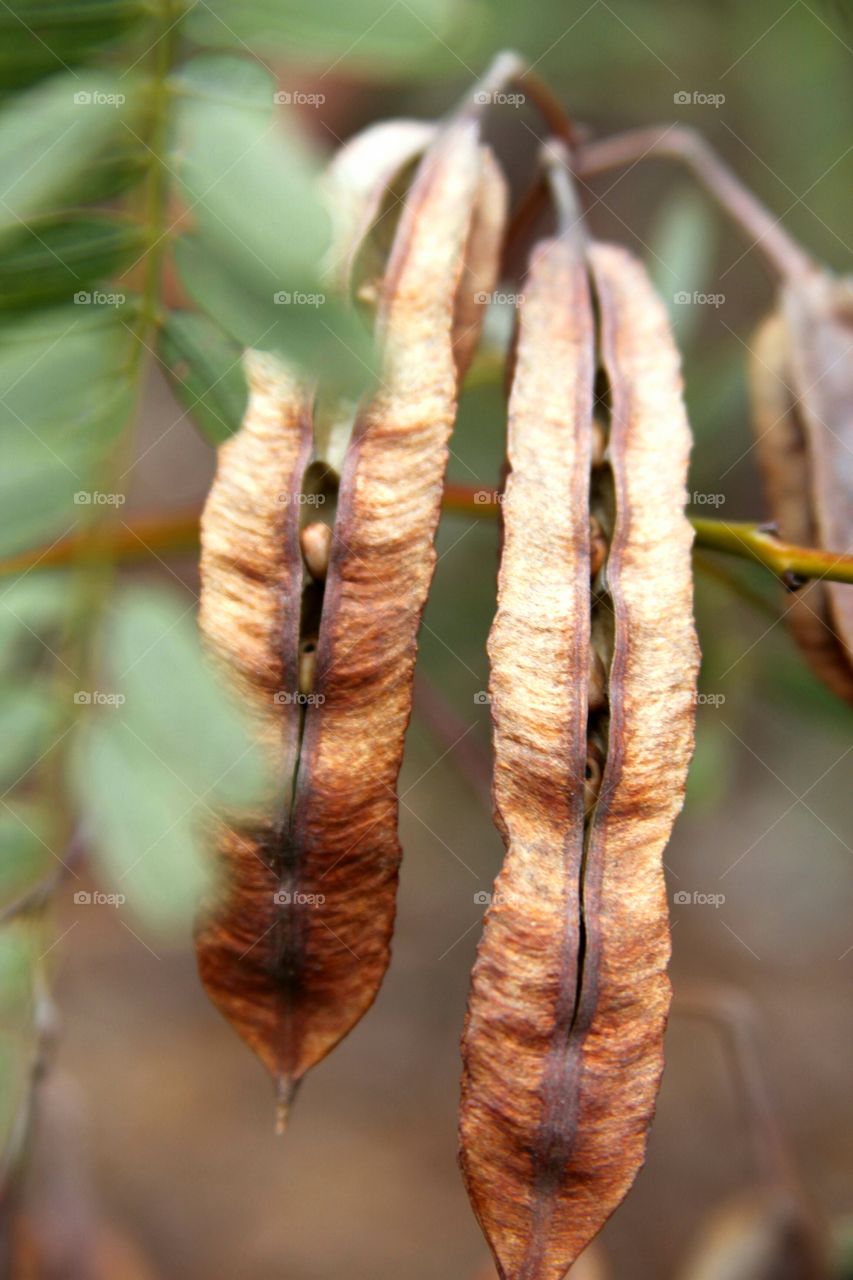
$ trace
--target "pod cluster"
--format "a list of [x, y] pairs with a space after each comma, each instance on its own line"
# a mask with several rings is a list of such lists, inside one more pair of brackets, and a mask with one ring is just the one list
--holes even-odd
[[[683, 511], [689, 442], [675, 344], [642, 266], [626, 251], [558, 226], [530, 250], [511, 361], [503, 543], [497, 612], [490, 638], [495, 815], [507, 848], [475, 964], [464, 1036], [460, 1150], [468, 1193], [504, 1280], [557, 1280], [626, 1193], [642, 1161], [662, 1065], [662, 1039], [669, 1003], [669, 937], [661, 855], [682, 798], [691, 745], [697, 652], [692, 620], [691, 531]], [[357, 404], [332, 401], [272, 357], [248, 354], [251, 397], [243, 428], [224, 446], [202, 526], [202, 626], [215, 656], [230, 670], [279, 768], [263, 813], [227, 815], [215, 837], [221, 886], [198, 928], [198, 963], [207, 993], [265, 1064], [276, 1083], [282, 1120], [300, 1079], [355, 1025], [375, 997], [388, 962], [399, 862], [396, 785], [411, 702], [417, 631], [435, 562], [434, 539], [460, 382], [476, 351], [484, 308], [477, 299], [497, 284], [507, 241], [507, 183], [470, 103], [441, 127], [395, 121], [360, 134], [333, 163], [327, 180], [338, 227], [329, 272], [374, 329], [381, 367], [377, 391]]]

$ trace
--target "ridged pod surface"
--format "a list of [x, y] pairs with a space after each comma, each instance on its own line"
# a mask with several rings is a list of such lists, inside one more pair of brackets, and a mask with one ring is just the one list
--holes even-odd
[[[358, 412], [343, 468], [325, 580], [310, 679], [300, 672], [300, 644], [305, 654], [305, 611], [299, 523], [303, 477], [311, 455], [309, 404], [305, 388], [285, 376], [256, 390], [243, 429], [225, 446], [203, 524], [203, 628], [262, 714], [261, 734], [280, 754], [279, 789], [258, 820], [223, 827], [219, 843], [224, 873], [221, 898], [203, 924], [198, 941], [199, 964], [207, 992], [274, 1075], [283, 1113], [300, 1078], [345, 1035], [373, 1001], [388, 964], [399, 864], [396, 785], [409, 713], [417, 631], [435, 561], [434, 540], [458, 389], [457, 326], [460, 281], [486, 164], [476, 123], [468, 120], [446, 127], [426, 153], [405, 202], [383, 284], [377, 320], [381, 373], [379, 390]], [[312, 530], [309, 562], [323, 549]], [[496, 270], [499, 233], [493, 239]]]
[[[639, 263], [620, 248], [594, 244], [588, 251], [563, 239], [543, 242], [535, 251], [524, 289], [509, 412], [509, 475], [503, 507], [505, 541], [499, 579], [498, 609], [489, 643], [494, 731], [496, 816], [507, 846], [475, 964], [463, 1043], [460, 1157], [468, 1191], [503, 1280], [559, 1280], [623, 1198], [642, 1164], [662, 1066], [662, 1042], [671, 993], [666, 969], [671, 949], [661, 855], [682, 800], [692, 740], [697, 651], [692, 619], [691, 532], [684, 511], [689, 434], [681, 398], [678, 359], [664, 313]], [[606, 533], [607, 556], [590, 583], [591, 528]], [[593, 674], [604, 665], [606, 696], [600, 700]], [[593, 438], [603, 419], [607, 438], [603, 457]]]

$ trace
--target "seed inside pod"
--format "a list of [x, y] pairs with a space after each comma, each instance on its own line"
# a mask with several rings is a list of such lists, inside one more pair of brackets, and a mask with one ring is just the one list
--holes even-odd
[[596, 647], [591, 647], [590, 652], [588, 702], [590, 712], [600, 711], [607, 706], [607, 669], [604, 658]]
[[587, 754], [584, 772], [584, 807], [587, 817], [591, 814], [598, 800], [604, 774], [605, 758], [605, 751], [602, 743], [594, 738], [590, 738], [587, 745]]
[[331, 527], [321, 521], [317, 521], [304, 526], [300, 533], [300, 546], [305, 564], [314, 579], [318, 581], [324, 581], [328, 570], [329, 558], [333, 536]]
[[310, 694], [313, 690], [317, 663], [317, 636], [310, 636], [301, 641], [299, 649], [299, 692], [304, 695]]
[[601, 521], [594, 515], [589, 515], [589, 538], [590, 542], [589, 565], [590, 578], [594, 578], [599, 572], [607, 559], [608, 543]]

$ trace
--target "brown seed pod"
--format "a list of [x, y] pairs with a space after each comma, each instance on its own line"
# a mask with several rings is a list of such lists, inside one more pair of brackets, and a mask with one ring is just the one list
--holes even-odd
[[[509, 413], [509, 477], [503, 508], [505, 544], [500, 573], [498, 609], [489, 642], [495, 745], [495, 816], [508, 846], [475, 964], [464, 1036], [460, 1159], [472, 1203], [504, 1280], [558, 1280], [622, 1200], [642, 1163], [662, 1065], [662, 1039], [669, 1003], [669, 933], [661, 854], [682, 799], [691, 745], [697, 651], [691, 613], [690, 528], [683, 511], [689, 435], [681, 398], [677, 355], [663, 311], [640, 265], [621, 249], [594, 245], [586, 257], [563, 238], [538, 246], [526, 279]], [[592, 625], [589, 572], [591, 490], [601, 510], [614, 510], [606, 569], [611, 638], [607, 709], [590, 708], [587, 691]], [[609, 384], [608, 474], [592, 476], [594, 379], [599, 363]], [[591, 794], [587, 766], [603, 750], [603, 771]], [[600, 336], [596, 350], [591, 289], [598, 305]]]
[[405, 119], [398, 119], [378, 123], [359, 132], [338, 151], [329, 166], [326, 179], [329, 206], [333, 221], [333, 240], [329, 256], [329, 271], [337, 286], [345, 291], [349, 288], [357, 256], [370, 231], [382, 214], [383, 205], [396, 181], [428, 147], [436, 135], [437, 126], [430, 122]]
[[484, 147], [481, 151], [480, 179], [474, 214], [467, 243], [454, 320], [454, 348], [459, 377], [463, 378], [475, 353], [489, 296], [495, 288], [500, 262], [503, 234], [507, 216], [508, 194], [506, 182], [490, 150]]
[[[226, 868], [224, 899], [199, 936], [199, 959], [206, 990], [275, 1077], [283, 1115], [299, 1079], [358, 1021], [376, 995], [388, 961], [399, 859], [396, 783], [410, 708], [417, 631], [435, 559], [434, 540], [458, 385], [454, 338], [462, 264], [480, 189], [482, 155], [475, 121], [449, 125], [427, 154], [406, 200], [384, 282], [377, 324], [382, 361], [381, 390], [359, 411], [345, 460], [324, 584], [317, 578], [304, 587], [297, 513], [311, 441], [305, 395], [293, 381], [276, 383], [272, 402], [253, 400], [245, 427], [226, 445], [203, 524], [203, 627], [266, 709], [265, 738], [284, 741], [279, 790], [262, 818], [225, 829], [220, 844]], [[288, 498], [282, 506], [273, 495], [283, 490]]]
[[[757, 452], [771, 514], [784, 540], [848, 554], [853, 546], [853, 381], [849, 351], [853, 320], [853, 285], [818, 272], [791, 280], [783, 289], [778, 311], [764, 323], [754, 343], [750, 370]], [[792, 596], [786, 615], [796, 640], [813, 669], [837, 695], [853, 703], [853, 591], [844, 583], [809, 581]]]

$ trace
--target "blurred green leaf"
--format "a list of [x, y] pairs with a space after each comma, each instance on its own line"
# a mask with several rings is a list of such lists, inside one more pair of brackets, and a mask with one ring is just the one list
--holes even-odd
[[39, 639], [49, 636], [61, 626], [67, 611], [69, 596], [69, 577], [65, 571], [40, 571], [26, 573], [16, 578], [0, 580], [0, 652], [6, 669], [17, 659], [19, 649], [38, 643]]
[[[176, 261], [182, 280], [193, 299], [244, 346], [257, 346], [331, 377], [342, 389], [361, 390], [370, 376], [373, 346], [363, 325], [351, 310], [325, 292], [322, 260], [331, 240], [331, 220], [318, 188], [319, 163], [302, 140], [277, 117], [270, 121], [250, 105], [246, 110], [188, 96], [179, 110], [175, 162], [199, 229], [196, 235], [181, 238], [176, 247]], [[195, 84], [217, 77], [219, 95], [239, 94], [246, 74], [240, 59], [195, 59]]]
[[280, 48], [291, 59], [324, 64], [341, 60], [361, 68], [376, 68], [386, 72], [394, 64], [409, 65], [429, 54], [446, 54], [457, 25], [461, 30], [467, 22], [482, 14], [482, 10], [469, 2], [456, 4], [449, 0], [409, 0], [404, 4], [388, 4], [383, 0], [316, 0], [308, 6], [298, 0], [206, 0], [206, 4], [194, 6], [188, 21], [188, 33], [202, 44], [242, 47], [245, 41], [265, 51], [271, 46]]
[[712, 293], [709, 283], [715, 255], [716, 221], [707, 196], [685, 185], [669, 195], [650, 230], [650, 245], [649, 268], [655, 284], [667, 308], [672, 326], [681, 346], [685, 346], [695, 332], [703, 315], [703, 299]]
[[63, 74], [12, 99], [0, 112], [0, 172], [3, 178], [0, 193], [0, 234], [9, 232], [38, 213], [49, 212], [62, 200], [68, 186], [87, 169], [111, 137], [118, 137], [128, 108], [128, 94], [134, 96], [134, 82], [98, 75]]
[[256, 804], [271, 784], [269, 769], [238, 703], [220, 687], [202, 653], [191, 609], [167, 592], [133, 588], [120, 594], [106, 631], [104, 650], [110, 658], [111, 688], [92, 698], [92, 716], [75, 745], [72, 782], [101, 862], [116, 890], [127, 894], [129, 907], [163, 929], [185, 926], [206, 883], [210, 861], [205, 849], [222, 807], [237, 809]]
[[98, 494], [96, 471], [129, 417], [135, 388], [128, 376], [132, 343], [125, 319], [133, 309], [86, 303], [37, 313], [22, 323], [0, 327], [0, 441], [5, 463], [0, 478], [0, 554], [9, 554], [76, 523], [91, 505], [117, 501], [114, 495]]
[[62, 715], [49, 687], [6, 686], [0, 690], [0, 787], [4, 790], [14, 785], [20, 777], [54, 742], [60, 726]]
[[301, 364], [309, 373], [323, 377], [324, 389], [331, 394], [357, 394], [368, 386], [374, 374], [372, 342], [357, 315], [343, 303], [321, 292], [281, 289], [278, 280], [268, 279], [265, 288], [248, 289], [239, 269], [212, 256], [203, 240], [196, 236], [182, 236], [175, 245], [175, 261], [181, 280], [190, 297], [225, 329], [243, 348], [255, 348], [276, 354], [284, 360]]
[[235, 806], [255, 802], [269, 781], [246, 718], [236, 698], [225, 691], [202, 651], [193, 610], [169, 592], [129, 588], [118, 597], [107, 632], [106, 646], [117, 689], [127, 699], [121, 710], [122, 717], [156, 755], [210, 805], [220, 802]]
[[31, 1081], [38, 1050], [37, 1014], [39, 999], [39, 971], [42, 957], [48, 946], [41, 920], [31, 917], [13, 919], [0, 925], [0, 1180], [3, 1180], [24, 1136]]
[[51, 833], [50, 824], [41, 808], [33, 802], [4, 802], [0, 814], [0, 910], [5, 910], [38, 886], [50, 873], [61, 869], [61, 864], [51, 851], [50, 844]]
[[283, 288], [298, 284], [305, 288], [317, 277], [321, 258], [332, 236], [330, 217], [316, 187], [321, 166], [302, 141], [278, 119], [267, 121], [251, 110], [241, 110], [214, 102], [189, 99], [180, 107], [178, 132], [180, 176], [192, 204], [192, 210], [206, 241], [217, 253], [265, 281], [270, 276]]
[[129, 32], [137, 21], [151, 14], [148, 5], [142, 0], [80, 0], [76, 3], [44, 3], [39, 0], [6, 0], [0, 8], [0, 87], [5, 90], [23, 87], [40, 78], [80, 64], [97, 51]]
[[229, 337], [214, 321], [203, 315], [176, 311], [170, 313], [160, 333], [158, 351], [177, 399], [195, 419], [206, 437], [216, 445], [239, 429], [246, 409], [248, 390], [242, 363], [242, 346]]
[[90, 291], [88, 287], [132, 263], [143, 254], [149, 239], [144, 229], [120, 217], [73, 215], [68, 217], [37, 220], [9, 234], [0, 244], [0, 311], [68, 299], [77, 292]]
[[267, 120], [272, 117], [275, 100], [275, 80], [271, 73], [255, 59], [227, 54], [202, 53], [193, 57], [183, 64], [173, 76], [172, 86], [175, 93], [189, 99], [233, 108], [242, 113], [254, 111]]
[[113, 892], [126, 894], [128, 907], [151, 925], [167, 932], [186, 930], [207, 884], [203, 831], [210, 816], [179, 777], [111, 710], [83, 727], [72, 756], [71, 783], [92, 838], [94, 853]]

